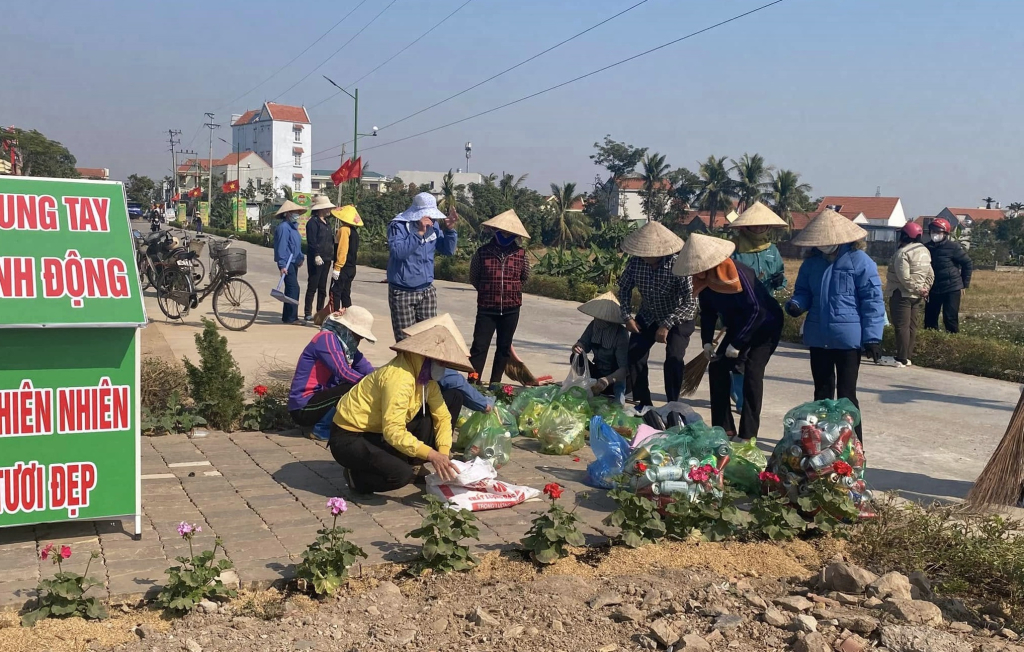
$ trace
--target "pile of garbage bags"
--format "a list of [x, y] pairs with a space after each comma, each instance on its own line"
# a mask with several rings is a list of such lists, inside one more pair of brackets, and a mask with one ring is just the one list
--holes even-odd
[[470, 461], [479, 458], [489, 462], [496, 470], [507, 464], [511, 457], [511, 440], [512, 434], [499, 411], [495, 409], [490, 412], [470, 412], [465, 419], [460, 419], [457, 438], [453, 449], [464, 453], [464, 459]]
[[860, 411], [847, 399], [831, 400], [827, 399], [803, 404], [789, 411], [783, 419], [783, 435], [768, 463], [768, 470], [777, 475], [783, 488], [793, 501], [807, 493], [807, 485], [812, 481], [825, 479], [848, 491], [851, 498], [863, 516], [869, 515], [868, 504], [872, 496], [864, 481], [866, 459], [863, 447], [854, 430], [860, 422]]

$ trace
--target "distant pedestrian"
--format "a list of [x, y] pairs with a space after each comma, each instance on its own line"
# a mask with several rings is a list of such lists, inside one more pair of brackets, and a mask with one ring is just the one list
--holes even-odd
[[201, 215], [197, 212], [194, 216], [194, 229], [198, 235], [203, 233], [203, 223]]
[[[771, 295], [787, 286], [783, 259], [781, 253], [772, 241], [771, 229], [786, 228], [788, 224], [760, 201], [756, 201], [729, 225], [733, 230], [733, 240], [737, 246], [732, 259], [745, 265], [753, 271], [755, 276]], [[743, 413], [743, 377], [742, 368], [731, 374], [731, 396], [738, 412]]]
[[[794, 244], [810, 248], [799, 270], [791, 300], [785, 306], [786, 312], [795, 318], [806, 312], [802, 341], [810, 348], [810, 363], [814, 389], [813, 400], [846, 398], [859, 408], [856, 389], [863, 350], [877, 363], [881, 355], [881, 342], [885, 318], [885, 310], [881, 284], [876, 265], [864, 250], [867, 232], [847, 218], [830, 209], [825, 209], [816, 217], [793, 240]], [[862, 424], [854, 429], [862, 440]]]
[[951, 227], [949, 222], [941, 217], [933, 220], [928, 226], [929, 240], [925, 244], [931, 256], [931, 262], [935, 278], [925, 306], [925, 328], [937, 330], [939, 316], [941, 311], [945, 330], [950, 333], [959, 333], [959, 311], [962, 296], [969, 287], [973, 270], [972, 261], [960, 243], [951, 238]]
[[435, 197], [429, 193], [423, 192], [415, 196], [411, 205], [391, 221], [388, 228], [388, 240], [389, 256], [387, 271], [389, 305], [395, 341], [400, 341], [405, 337], [403, 330], [421, 321], [435, 317], [437, 309], [436, 290], [433, 285], [435, 252], [445, 255], [454, 255], [457, 245], [457, 233], [455, 229], [458, 217], [453, 209], [447, 218], [438, 210]]
[[363, 222], [355, 207], [350, 204], [333, 210], [331, 214], [341, 222], [335, 236], [336, 242], [336, 250], [333, 267], [331, 292], [335, 309], [346, 308], [352, 305], [351, 291], [356, 272], [359, 243], [359, 228], [363, 227]]
[[492, 238], [478, 249], [470, 260], [469, 281], [477, 291], [477, 309], [470, 360], [477, 378], [482, 381], [488, 350], [493, 336], [497, 333], [496, 349], [490, 376], [490, 384], [501, 383], [509, 359], [522, 303], [522, 291], [530, 273], [530, 265], [525, 251], [518, 243], [518, 238], [531, 238], [514, 210], [508, 210], [480, 224], [493, 232]]
[[303, 263], [302, 244], [296, 217], [307, 210], [290, 200], [286, 200], [274, 215], [281, 220], [274, 232], [274, 255], [277, 266], [284, 279], [284, 292], [286, 296], [295, 300], [296, 304], [283, 301], [282, 320], [284, 324], [293, 324], [299, 322], [297, 304], [299, 297], [298, 269]]
[[911, 356], [914, 350], [918, 325], [923, 307], [935, 278], [930, 253], [921, 240], [923, 230], [919, 224], [910, 221], [901, 230], [898, 248], [888, 266], [886, 284], [892, 323], [895, 329], [897, 352], [895, 358], [897, 367], [911, 366]]
[[[659, 222], [649, 222], [625, 238], [621, 246], [622, 251], [631, 256], [618, 282], [618, 298], [625, 327], [631, 334], [629, 344], [629, 374], [632, 385], [632, 396], [639, 406], [651, 406], [652, 400], [649, 384], [648, 358], [650, 350], [656, 342], [666, 344], [666, 359], [664, 365], [664, 379], [667, 402], [678, 401], [682, 385], [686, 351], [690, 337], [695, 329], [694, 321], [697, 310], [691, 279], [674, 275], [671, 269], [684, 242]], [[641, 294], [640, 310], [634, 317], [632, 309], [632, 297], [634, 288]]]
[[327, 300], [327, 284], [330, 277], [335, 253], [335, 242], [333, 230], [326, 220], [331, 216], [332, 210], [336, 208], [325, 195], [317, 195], [310, 209], [313, 214], [306, 224], [307, 264], [308, 279], [304, 304], [304, 321], [309, 325], [313, 319], [313, 301], [316, 297], [316, 312], [322, 311]]

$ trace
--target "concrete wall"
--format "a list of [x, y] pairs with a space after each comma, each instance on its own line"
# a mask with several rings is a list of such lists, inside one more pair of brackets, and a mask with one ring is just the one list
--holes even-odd
[[613, 197], [613, 204], [610, 212], [617, 217], [625, 217], [631, 220], [642, 220], [646, 221], [646, 217], [643, 212], [642, 201], [639, 191], [633, 190], [619, 190]]

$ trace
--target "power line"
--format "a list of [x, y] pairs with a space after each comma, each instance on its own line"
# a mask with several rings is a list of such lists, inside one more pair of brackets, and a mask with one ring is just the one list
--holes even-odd
[[[467, 0], [465, 2], [417, 38], [380, 64], [358, 79], [345, 86], [345, 88], [351, 88], [396, 58], [428, 35], [444, 23], [472, 1], [473, 0]], [[314, 108], [332, 99], [342, 92], [338, 91], [308, 108]]]
[[774, 1], [693, 32], [681, 37], [608, 65], [547, 88], [498, 106], [449, 123], [408, 136], [377, 145], [365, 148], [364, 152], [405, 141], [462, 123], [525, 101], [616, 67], [696, 36], [763, 10], [783, 2], [785, 0], [774, 0]]
[[300, 79], [294, 83], [287, 89], [278, 95], [275, 100], [279, 98], [287, 93], [298, 85], [319, 69], [339, 53], [372, 24], [392, 6], [398, 1], [392, 0], [388, 5], [375, 16], [354, 35], [332, 54], [319, 64], [312, 70]]
[[242, 99], [261, 86], [265, 84], [289, 66], [338, 27], [350, 16], [364, 4], [368, 0], [363, 0], [357, 5], [330, 28], [287, 63], [278, 69], [265, 79], [238, 97], [224, 104], [215, 110], [219, 110], [236, 102]]

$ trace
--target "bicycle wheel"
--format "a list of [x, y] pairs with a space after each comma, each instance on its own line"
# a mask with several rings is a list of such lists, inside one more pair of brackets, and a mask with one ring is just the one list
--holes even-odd
[[153, 286], [152, 271], [151, 267], [149, 263], [148, 257], [142, 256], [137, 261], [141, 290], [144, 291]]
[[213, 296], [213, 311], [218, 321], [228, 330], [239, 331], [244, 330], [254, 323], [258, 315], [259, 301], [256, 292], [248, 282], [238, 278], [229, 278], [218, 287]]
[[194, 287], [198, 287], [204, 278], [206, 274], [205, 266], [201, 260], [197, 257], [191, 261], [193, 283]]
[[192, 292], [192, 286], [188, 273], [176, 267], [169, 267], [160, 276], [157, 286], [157, 299], [159, 308], [167, 318], [174, 320], [182, 319], [189, 311], [189, 305]]

